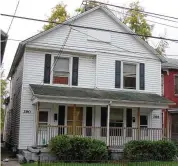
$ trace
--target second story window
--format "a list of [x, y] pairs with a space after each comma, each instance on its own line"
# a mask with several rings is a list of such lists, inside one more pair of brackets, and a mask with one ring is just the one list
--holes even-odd
[[54, 57], [54, 63], [55, 65], [53, 71], [53, 84], [64, 84], [68, 85], [69, 83], [69, 58]]
[[123, 88], [128, 89], [136, 89], [136, 64], [123, 63]]
[[175, 88], [175, 91], [174, 91], [177, 96], [178, 94], [178, 75], [175, 75], [174, 80], [175, 86], [174, 84]]

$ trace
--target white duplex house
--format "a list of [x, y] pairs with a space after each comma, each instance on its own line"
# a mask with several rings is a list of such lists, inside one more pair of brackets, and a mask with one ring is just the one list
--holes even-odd
[[[151, 140], [163, 139], [164, 133], [162, 127], [162, 113], [161, 109], [166, 109], [172, 102], [160, 96], [161, 94], [161, 62], [165, 61], [164, 56], [159, 56], [157, 52], [144, 41], [137, 36], [119, 33], [118, 32], [134, 33], [130, 29], [123, 24], [109, 9], [103, 6], [99, 6], [66, 21], [64, 25], [59, 25], [47, 31], [38, 34], [20, 43], [15, 56], [8, 76], [11, 80], [10, 104], [8, 112], [10, 118], [6, 125], [11, 125], [5, 132], [6, 138], [11, 137], [10, 142], [19, 149], [25, 149], [29, 146], [38, 145], [46, 145], [53, 136], [64, 134], [95, 138], [105, 141], [108, 146], [121, 146], [130, 140], [146, 139]], [[69, 26], [70, 24], [75, 26]]]

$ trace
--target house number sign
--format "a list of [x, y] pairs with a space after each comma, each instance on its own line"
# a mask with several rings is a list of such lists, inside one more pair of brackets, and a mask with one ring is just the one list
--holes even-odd
[[31, 112], [31, 110], [24, 110], [23, 113], [30, 114]]
[[154, 120], [155, 119], [159, 119], [160, 118], [159, 115], [153, 115]]

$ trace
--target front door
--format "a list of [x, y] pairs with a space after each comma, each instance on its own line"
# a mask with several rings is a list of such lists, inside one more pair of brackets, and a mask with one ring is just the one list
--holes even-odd
[[174, 140], [178, 140], [178, 114], [177, 113], [175, 114], [171, 114], [172, 118], [172, 128], [171, 131], [172, 129], [171, 138]]
[[67, 114], [67, 134], [70, 135], [82, 135], [82, 131], [83, 117], [83, 107], [76, 107], [74, 110], [74, 107], [68, 107]]

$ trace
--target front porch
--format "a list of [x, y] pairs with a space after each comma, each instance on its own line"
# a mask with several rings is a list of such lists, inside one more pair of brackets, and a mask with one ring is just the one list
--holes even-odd
[[[96, 139], [104, 141], [108, 146], [113, 147], [121, 147], [129, 141], [134, 140], [161, 140], [164, 136], [164, 131], [161, 126], [162, 117], [161, 116], [161, 110], [156, 111], [151, 109], [143, 108], [112, 107], [112, 106], [107, 107], [105, 106], [96, 106], [74, 105], [66, 104], [66, 105], [47, 103], [38, 103], [39, 109], [38, 113], [39, 121], [38, 126], [37, 145], [44, 145], [48, 144], [49, 140], [57, 135], [63, 135], [83, 137], [87, 137]], [[152, 118], [156, 115], [157, 117]]]
[[32, 101], [33, 105], [36, 105], [36, 129], [35, 133], [36, 137], [35, 145], [46, 145], [53, 136], [60, 135], [64, 135], [95, 138], [106, 142], [107, 146], [122, 146], [129, 141], [134, 140], [158, 140], [168, 136], [167, 135], [166, 129], [163, 129], [162, 122], [162, 109], [167, 109], [169, 105], [173, 104], [172, 102], [156, 94], [145, 93], [134, 91], [111, 91], [92, 89], [48, 86], [46, 85], [41, 86], [39, 85], [30, 85], [33, 94]]

